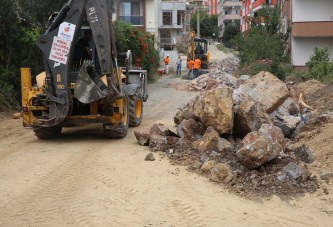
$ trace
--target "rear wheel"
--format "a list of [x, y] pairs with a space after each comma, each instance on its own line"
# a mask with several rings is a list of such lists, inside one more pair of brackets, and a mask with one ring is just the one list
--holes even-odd
[[[109, 138], [118, 139], [124, 138], [127, 134], [129, 125], [129, 108], [128, 99], [127, 95], [124, 96], [123, 105], [123, 112], [122, 121], [119, 125], [105, 124], [103, 126], [104, 136]], [[112, 103], [109, 104], [112, 105]]]
[[135, 94], [129, 97], [129, 126], [134, 127], [138, 126], [140, 125], [142, 120], [143, 106], [143, 101], [140, 94], [140, 90], [138, 89], [135, 93]]
[[62, 130], [62, 126], [61, 125], [57, 125], [55, 126], [42, 128], [38, 128], [34, 129], [35, 136], [39, 138], [40, 139], [49, 139], [54, 138], [60, 135]]

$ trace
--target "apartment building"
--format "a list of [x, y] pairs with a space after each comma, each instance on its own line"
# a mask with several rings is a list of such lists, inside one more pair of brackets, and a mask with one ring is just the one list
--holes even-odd
[[223, 36], [224, 31], [225, 27], [229, 24], [240, 24], [241, 22], [241, 16], [240, 16], [242, 4], [242, 0], [219, 0], [218, 5], [219, 12], [218, 17], [219, 37], [220, 38], [224, 37]]
[[[314, 47], [323, 48], [328, 48], [330, 55], [330, 60], [333, 60], [333, 0], [317, 0], [313, 1], [309, 0], [284, 0], [282, 3], [282, 23], [284, 20], [286, 25], [282, 28], [283, 32], [288, 32], [288, 27], [291, 27], [290, 39], [291, 57], [291, 61], [294, 66], [304, 66], [314, 52]], [[288, 13], [291, 18], [288, 20]], [[287, 23], [291, 20], [291, 24]]]
[[211, 15], [218, 15], [218, 4], [219, 0], [207, 0], [205, 3], [208, 9], [208, 14]]
[[157, 36], [158, 32], [157, 13], [157, 5], [155, 0], [118, 0], [116, 4], [116, 12], [114, 18], [118, 20], [122, 20], [126, 22], [131, 24], [139, 29], [149, 32]]
[[158, 10], [157, 8], [158, 16], [158, 34], [157, 41], [160, 47], [167, 49], [172, 49], [176, 44], [176, 39], [178, 34], [183, 31], [184, 27], [185, 14], [186, 6], [186, 1], [184, 0], [173, 1], [161, 0], [156, 0], [158, 3]]
[[241, 26], [240, 24], [241, 30], [242, 32], [248, 30], [250, 27], [250, 17], [256, 17], [257, 11], [261, 9], [263, 6], [264, 5], [277, 5], [275, 4], [279, 1], [277, 0], [243, 0], [242, 2], [241, 21]]
[[176, 38], [177, 34], [183, 30], [185, 13], [185, 6], [186, 0], [122, 0], [118, 0], [116, 7], [116, 19], [124, 20], [125, 21], [140, 29], [144, 30], [151, 33], [155, 35], [158, 47], [173, 48], [176, 42]]

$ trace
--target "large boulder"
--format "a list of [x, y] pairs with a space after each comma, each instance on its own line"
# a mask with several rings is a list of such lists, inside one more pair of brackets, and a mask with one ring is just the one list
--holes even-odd
[[284, 152], [287, 146], [287, 142], [281, 129], [273, 125], [265, 124], [263, 124], [259, 130], [258, 132], [262, 135], [263, 135], [270, 139], [274, 143], [278, 144], [281, 148]]
[[235, 89], [233, 95], [235, 100], [240, 100], [239, 96], [242, 94], [246, 94], [256, 101], [264, 105], [267, 113], [270, 113], [277, 109], [289, 96], [289, 91], [285, 83], [280, 80], [272, 74], [264, 71], [259, 73], [253, 77], [243, 82], [239, 87], [240, 88]]
[[275, 115], [273, 119], [274, 124], [275, 126], [280, 128], [282, 131], [285, 137], [289, 138], [295, 130], [300, 122], [301, 121], [301, 117], [291, 115], [283, 116]]
[[247, 134], [252, 131], [258, 131], [261, 126], [261, 125], [266, 123], [269, 124], [273, 124], [270, 117], [266, 112], [262, 105], [257, 102], [253, 101], [249, 96], [242, 96], [244, 97], [240, 102], [238, 106], [237, 104], [234, 108], [234, 133], [237, 137], [241, 137], [242, 138]]
[[195, 150], [199, 151], [200, 153], [216, 151], [214, 152], [222, 152], [224, 147], [225, 147], [221, 139], [220, 140], [220, 136], [218, 133], [213, 127], [209, 126], [205, 132], [205, 133], [201, 138], [197, 140], [192, 143], [192, 148]]
[[191, 145], [192, 142], [202, 137], [205, 132], [206, 128], [205, 127], [200, 121], [196, 121], [195, 119], [191, 118], [189, 119], [184, 119], [178, 126], [176, 130], [178, 135], [180, 136], [180, 142], [179, 140], [180, 145], [186, 145], [184, 146]]
[[[239, 150], [236, 153], [237, 158], [239, 162], [243, 164], [246, 167], [250, 169], [254, 169], [259, 167], [264, 164], [272, 160], [277, 157], [277, 156], [282, 150], [280, 146], [276, 143], [272, 142], [273, 141], [265, 136], [261, 135], [251, 143], [244, 146]], [[253, 133], [252, 131], [250, 134]]]
[[149, 144], [150, 133], [150, 129], [148, 128], [142, 128], [144, 129], [139, 129], [135, 131], [134, 130], [134, 134], [140, 145], [144, 146], [148, 146]]
[[188, 103], [179, 109], [174, 118], [174, 122], [177, 126], [178, 125], [185, 119], [189, 119], [193, 117], [193, 111], [194, 101], [192, 98]]
[[232, 134], [233, 124], [233, 108], [232, 89], [228, 87], [224, 86], [216, 89], [205, 92], [197, 96], [194, 102], [193, 110], [193, 114], [194, 118], [198, 119], [207, 127], [211, 126], [215, 128], [216, 131], [220, 134]]

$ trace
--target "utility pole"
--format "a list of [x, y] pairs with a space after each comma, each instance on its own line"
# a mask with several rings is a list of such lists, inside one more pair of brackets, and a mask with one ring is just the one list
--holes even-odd
[[199, 9], [197, 9], [197, 38], [200, 38], [200, 18]]

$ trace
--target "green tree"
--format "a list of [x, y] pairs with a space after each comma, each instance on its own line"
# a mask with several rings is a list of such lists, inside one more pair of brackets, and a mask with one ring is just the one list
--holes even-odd
[[[215, 37], [217, 37], [219, 32], [218, 29], [218, 16], [216, 15], [208, 15], [207, 11], [203, 10], [199, 10], [200, 30], [200, 35], [209, 37], [213, 37], [214, 32], [215, 33]], [[197, 33], [197, 12], [196, 12], [192, 14], [191, 23], [191, 29]]]
[[224, 30], [223, 37], [223, 41], [226, 42], [227, 42], [232, 39], [238, 34], [240, 33], [239, 25], [238, 23], [232, 24], [234, 23], [226, 25]]

